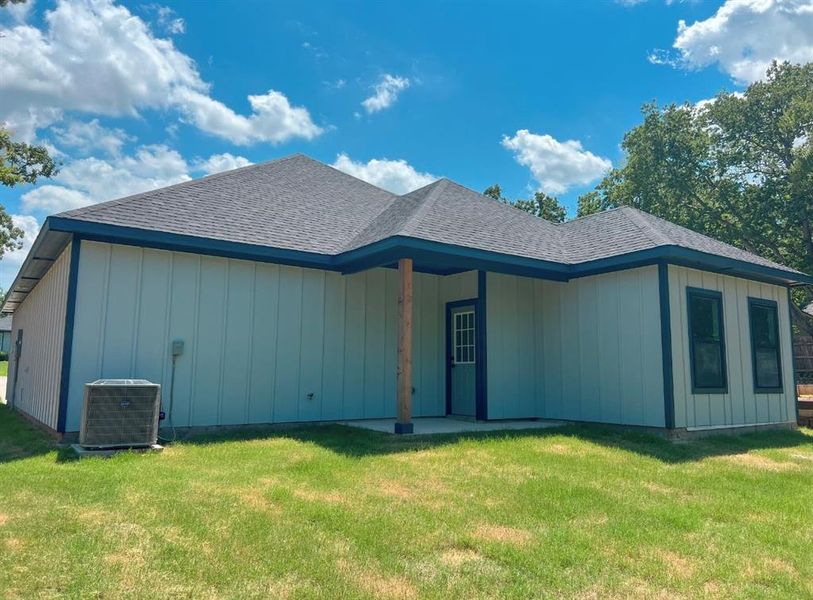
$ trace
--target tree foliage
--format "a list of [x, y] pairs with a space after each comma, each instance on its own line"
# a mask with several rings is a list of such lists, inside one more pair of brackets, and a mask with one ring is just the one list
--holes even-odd
[[[0, 184], [10, 187], [20, 184], [33, 184], [41, 177], [50, 177], [58, 172], [57, 166], [45, 147], [30, 145], [23, 142], [15, 142], [7, 131], [0, 127]], [[4, 207], [0, 206], [0, 258], [7, 251], [20, 248], [22, 244], [23, 231], [14, 225], [11, 217], [7, 212]]]
[[[813, 274], [813, 63], [801, 66], [775, 62], [769, 69], [765, 80], [752, 84], [742, 93], [721, 93], [712, 101], [698, 105], [686, 104], [661, 107], [654, 103], [643, 106], [643, 122], [624, 135], [625, 162], [621, 167], [611, 170], [595, 189], [578, 199], [578, 216], [624, 205], [633, 206], [805, 272]], [[796, 303], [801, 306], [812, 299], [810, 290], [794, 292]], [[797, 310], [794, 315], [801, 324], [802, 314]]]
[[533, 215], [555, 223], [563, 223], [566, 219], [566, 209], [556, 198], [548, 195], [543, 192], [536, 192], [531, 199], [518, 199], [513, 201], [503, 196], [501, 188], [497, 183], [485, 189], [483, 194], [510, 205], [516, 208]]

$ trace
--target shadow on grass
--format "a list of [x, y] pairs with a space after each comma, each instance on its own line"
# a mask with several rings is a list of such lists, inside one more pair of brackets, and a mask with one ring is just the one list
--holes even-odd
[[[393, 454], [443, 447], [465, 440], [499, 440], [533, 438], [540, 439], [563, 436], [652, 458], [665, 463], [680, 463], [701, 460], [708, 457], [738, 454], [755, 450], [790, 448], [805, 444], [813, 444], [813, 437], [798, 430], [772, 430], [735, 435], [727, 434], [694, 439], [689, 441], [673, 441], [649, 432], [607, 425], [573, 424], [555, 428], [432, 435], [397, 436], [335, 424], [323, 425], [275, 425], [238, 428], [203, 434], [180, 435], [175, 443], [203, 446], [230, 442], [272, 439], [289, 439], [314, 444], [344, 456], [360, 458], [370, 456]], [[55, 452], [57, 462], [77, 460], [71, 448], [59, 444], [18, 414], [4, 406], [0, 406], [0, 464]]]
[[501, 440], [531, 438], [539, 439], [564, 436], [649, 457], [667, 463], [680, 463], [701, 460], [708, 457], [738, 454], [754, 450], [790, 448], [805, 444], [813, 444], [813, 437], [798, 430], [770, 430], [733, 435], [725, 434], [679, 441], [671, 440], [653, 433], [618, 426], [591, 424], [571, 424], [555, 428], [406, 436], [398, 436], [335, 424], [325, 425], [298, 426], [281, 429], [267, 428], [243, 429], [190, 436], [181, 441], [188, 444], [205, 445], [236, 441], [282, 438], [315, 444], [340, 455], [359, 458], [369, 456], [403, 453], [441, 447], [465, 440]]

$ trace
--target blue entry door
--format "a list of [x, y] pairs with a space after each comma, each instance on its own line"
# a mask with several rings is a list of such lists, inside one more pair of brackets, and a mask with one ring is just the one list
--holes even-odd
[[450, 313], [451, 323], [450, 332], [451, 338], [448, 346], [450, 350], [451, 410], [452, 415], [476, 417], [476, 368], [477, 354], [475, 330], [475, 305], [454, 307]]

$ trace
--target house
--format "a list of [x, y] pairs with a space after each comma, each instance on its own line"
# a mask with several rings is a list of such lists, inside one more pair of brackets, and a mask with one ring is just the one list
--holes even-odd
[[9, 315], [4, 317], [0, 317], [0, 353], [8, 353], [10, 349], [10, 345], [12, 324], [12, 319]]
[[162, 384], [164, 408], [176, 427], [395, 418], [395, 431], [410, 432], [413, 417], [454, 415], [481, 420], [537, 418], [608, 423], [683, 430], [794, 423], [795, 415], [789, 300], [790, 286], [813, 282], [809, 276], [631, 208], [622, 208], [555, 225], [444, 179], [399, 197], [300, 154], [52, 216], [45, 222], [2, 308], [13, 315], [10, 403], [60, 435], [79, 430], [84, 384], [100, 378], [144, 378]]

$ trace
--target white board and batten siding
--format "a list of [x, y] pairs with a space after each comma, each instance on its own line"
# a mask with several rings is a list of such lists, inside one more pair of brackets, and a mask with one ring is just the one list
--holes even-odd
[[537, 417], [660, 427], [664, 426], [663, 377], [657, 267], [651, 266], [581, 278], [562, 283], [493, 273], [487, 274], [487, 378], [489, 419]]
[[[669, 282], [676, 427], [697, 428], [791, 422], [795, 421], [795, 401], [787, 290], [783, 287], [684, 267], [669, 265]], [[687, 310], [687, 287], [718, 291], [722, 293], [722, 301], [728, 388], [728, 394], [693, 394], [692, 389]], [[748, 301], [749, 297], [772, 300], [777, 302], [783, 393], [755, 393], [754, 386]]]
[[[69, 243], [51, 267], [13, 314], [9, 363], [7, 398], [17, 408], [53, 430], [57, 429], [68, 284], [70, 268], [71, 246]], [[19, 330], [23, 331], [22, 348], [18, 364], [16, 342]]]
[[[173, 423], [178, 427], [394, 417], [396, 404], [397, 314], [398, 274], [394, 269], [376, 269], [352, 275], [319, 270], [93, 242], [83, 241], [79, 264], [75, 322], [66, 431], [78, 430], [84, 383], [100, 378], [139, 377], [163, 384], [163, 409], [168, 410], [172, 339], [184, 340], [185, 350], [177, 362], [174, 392]], [[473, 281], [476, 295], [476, 273], [444, 278], [418, 273], [414, 274], [413, 413], [419, 417], [445, 414], [444, 301], [470, 295]]]

